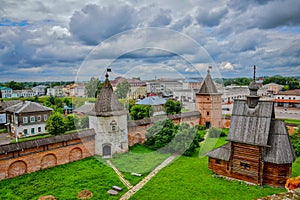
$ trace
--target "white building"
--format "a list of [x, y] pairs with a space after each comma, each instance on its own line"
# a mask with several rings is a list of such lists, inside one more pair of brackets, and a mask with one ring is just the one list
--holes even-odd
[[114, 94], [112, 86], [108, 78], [108, 74], [106, 74], [106, 79], [103, 85], [94, 107], [92, 111], [88, 113], [89, 117], [89, 127], [94, 129], [96, 133], [95, 138], [95, 154], [106, 157], [110, 157], [116, 153], [123, 153], [128, 151], [128, 140], [127, 117], [127, 111], [122, 108], [115, 93]]
[[41, 96], [45, 95], [45, 89], [48, 87], [44, 85], [39, 85], [32, 88], [32, 89], [35, 93], [36, 96]]
[[276, 95], [275, 96], [275, 106], [282, 106], [287, 108], [289, 107], [293, 107], [300, 108], [300, 89], [295, 89], [297, 90], [291, 90], [280, 92]]

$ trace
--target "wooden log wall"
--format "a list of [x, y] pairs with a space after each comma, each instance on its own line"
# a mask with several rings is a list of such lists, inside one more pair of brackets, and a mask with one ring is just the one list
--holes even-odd
[[219, 159], [211, 158], [210, 156], [209, 161], [208, 168], [214, 172], [215, 173], [220, 175], [229, 176], [230, 174], [229, 166], [229, 162], [224, 160], [219, 160], [219, 164], [217, 161]]
[[247, 144], [235, 143], [233, 141], [232, 146], [232, 158], [231, 162], [232, 170], [231, 177], [243, 180], [257, 184], [261, 184], [261, 179], [260, 175], [261, 167], [262, 148], [258, 146], [248, 145]]
[[276, 186], [280, 187], [284, 187], [285, 184], [287, 180], [290, 176], [292, 171], [292, 164], [279, 164], [269, 163], [265, 163], [264, 165], [263, 182], [264, 184]]

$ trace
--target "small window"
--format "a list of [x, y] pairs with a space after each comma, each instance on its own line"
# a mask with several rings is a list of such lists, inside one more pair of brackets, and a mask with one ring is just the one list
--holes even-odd
[[207, 112], [207, 116], [209, 116], [209, 114], [211, 113]]
[[28, 117], [23, 117], [23, 123], [28, 123]]
[[220, 159], [216, 159], [216, 164], [221, 164], [221, 160]]
[[207, 98], [207, 100], [210, 100], [210, 98]]
[[24, 129], [23, 132], [26, 137], [28, 133], [28, 130], [26, 129]]
[[31, 128], [31, 134], [35, 134], [35, 129], [33, 128]]
[[240, 162], [240, 166], [245, 169], [249, 169], [248, 170], [250, 169], [250, 164], [246, 163]]
[[30, 122], [35, 122], [35, 116], [30, 116]]
[[37, 121], [40, 122], [41, 120], [41, 115], [38, 115], [37, 117]]
[[115, 120], [114, 120], [110, 123], [111, 129], [112, 131], [116, 131], [117, 129], [117, 124]]
[[38, 127], [38, 132], [41, 132], [41, 127]]
[[48, 117], [48, 115], [44, 115], [44, 121], [47, 121]]

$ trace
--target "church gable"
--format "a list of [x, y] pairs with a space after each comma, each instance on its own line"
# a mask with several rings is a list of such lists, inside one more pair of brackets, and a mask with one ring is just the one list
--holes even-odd
[[258, 103], [258, 105], [254, 108], [248, 108], [247, 101], [243, 100], [235, 100], [231, 120], [231, 124], [228, 139], [230, 141], [256, 145], [265, 146], [268, 144], [268, 140], [271, 121], [272, 116], [274, 111], [273, 110], [273, 102], [262, 101]]

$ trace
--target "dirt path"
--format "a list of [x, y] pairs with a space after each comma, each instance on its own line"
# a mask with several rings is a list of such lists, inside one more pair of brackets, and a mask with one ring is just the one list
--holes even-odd
[[165, 160], [158, 166], [147, 176], [141, 181], [136, 185], [133, 187], [122, 196], [121, 196], [120, 200], [127, 200], [133, 195], [137, 192], [152, 178], [162, 169], [168, 165], [170, 163], [178, 156], [176, 155], [172, 155]]

